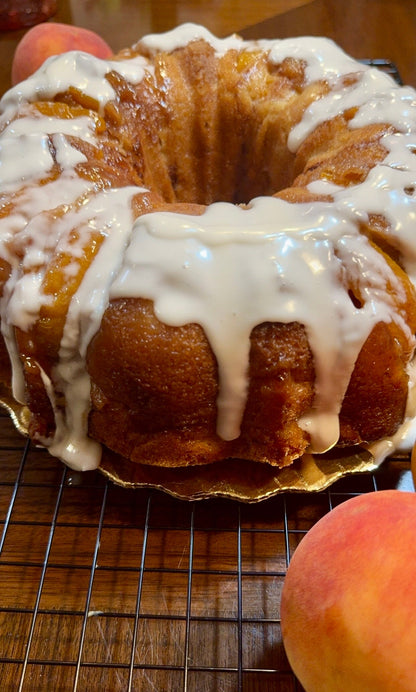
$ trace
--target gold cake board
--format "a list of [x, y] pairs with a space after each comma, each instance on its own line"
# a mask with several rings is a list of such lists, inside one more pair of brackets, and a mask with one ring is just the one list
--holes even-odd
[[[223, 497], [249, 503], [261, 501], [283, 492], [306, 492], [321, 491], [346, 475], [374, 471], [377, 465], [371, 453], [359, 446], [342, 450], [337, 449], [322, 455], [306, 454], [290, 466], [282, 469], [263, 463], [237, 459], [231, 459], [201, 466], [174, 468], [166, 468], [133, 463], [105, 448], [99, 470], [112, 481], [118, 485], [130, 488], [154, 488], [164, 491], [177, 498], [191, 500]], [[6, 409], [18, 431], [24, 435], [28, 434], [29, 413], [28, 409], [14, 400], [3, 387], [0, 391], [0, 404]]]

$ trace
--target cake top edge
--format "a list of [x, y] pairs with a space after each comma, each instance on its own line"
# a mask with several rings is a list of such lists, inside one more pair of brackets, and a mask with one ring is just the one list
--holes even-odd
[[[219, 58], [230, 50], [243, 51], [267, 51], [269, 62], [278, 65], [287, 58], [293, 58], [305, 62], [305, 77], [307, 82], [323, 80], [333, 83], [347, 74], [365, 72], [371, 68], [345, 53], [343, 49], [331, 39], [325, 37], [309, 36], [275, 39], [244, 40], [240, 35], [233, 34], [225, 38], [218, 38], [202, 25], [185, 23], [165, 33], [145, 35], [132, 46], [133, 56], [125, 57], [120, 53], [109, 59], [102, 59], [82, 51], [70, 51], [48, 58], [33, 75], [9, 89], [0, 99], [0, 128], [15, 114], [16, 108], [20, 103], [53, 99], [56, 94], [65, 91], [71, 86], [96, 98], [101, 107], [114, 96], [111, 88], [104, 78], [109, 71], [117, 71], [133, 83], [140, 82], [146, 71], [152, 70], [152, 61], [159, 53], [171, 53], [201, 39], [212, 46]], [[394, 85], [394, 79], [384, 74], [385, 79]]]
[[338, 76], [345, 73], [366, 69], [359, 61], [349, 55], [336, 43], [332, 39], [322, 36], [307, 35], [289, 38], [274, 38], [252, 39], [247, 40], [235, 33], [222, 38], [216, 36], [204, 26], [194, 23], [184, 23], [164, 33], [155, 33], [144, 36], [133, 46], [133, 50], [145, 49], [152, 56], [162, 52], [171, 52], [184, 47], [194, 41], [203, 40], [211, 45], [219, 56], [230, 50], [269, 50], [269, 59], [273, 62], [278, 63], [288, 56], [303, 60], [307, 63], [312, 62], [319, 64], [326, 74], [336, 71]]

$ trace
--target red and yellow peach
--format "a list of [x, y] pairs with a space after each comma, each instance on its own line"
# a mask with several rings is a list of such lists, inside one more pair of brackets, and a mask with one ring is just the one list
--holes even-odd
[[300, 542], [290, 563], [282, 592], [281, 619], [283, 641], [290, 664], [307, 692], [416, 692], [416, 493], [396, 490], [384, 490], [355, 497], [345, 501], [318, 521]]

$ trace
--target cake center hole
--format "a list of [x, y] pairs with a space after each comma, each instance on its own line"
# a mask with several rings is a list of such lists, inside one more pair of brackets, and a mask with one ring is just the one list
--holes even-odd
[[291, 185], [293, 180], [294, 156], [288, 149], [285, 142], [275, 132], [275, 137], [266, 137], [266, 141], [259, 142], [260, 136], [255, 131], [262, 126], [257, 122], [253, 132], [240, 132], [238, 127], [230, 128], [223, 140], [217, 143], [217, 148], [210, 147], [200, 134], [194, 142], [190, 142], [191, 153], [183, 156], [183, 161], [175, 160], [169, 168], [169, 175], [176, 202], [194, 203], [206, 205], [216, 202], [227, 202], [235, 204], [244, 204], [259, 196], [269, 196]]

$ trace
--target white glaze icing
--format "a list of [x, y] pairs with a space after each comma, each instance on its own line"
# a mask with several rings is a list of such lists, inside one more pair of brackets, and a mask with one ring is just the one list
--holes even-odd
[[[156, 316], [165, 324], [178, 325], [195, 322], [201, 323], [218, 360], [220, 381], [219, 412], [219, 435], [225, 439], [237, 438], [246, 396], [246, 375], [250, 333], [257, 324], [264, 322], [299, 322], [306, 325], [314, 357], [316, 373], [316, 411], [302, 423], [313, 434], [315, 451], [321, 451], [333, 445], [339, 437], [338, 412], [358, 350], [376, 322], [393, 320], [395, 311], [386, 291], [386, 267], [379, 254], [357, 230], [354, 218], [343, 210], [337, 214], [333, 204], [291, 205], [279, 199], [263, 197], [252, 201], [249, 210], [225, 203], [212, 204], [202, 216], [174, 215], [164, 212], [144, 215], [136, 221], [119, 277], [113, 282], [110, 298], [139, 295], [154, 300]], [[368, 300], [361, 310], [354, 308], [346, 290], [342, 270], [343, 264], [367, 294]], [[377, 277], [371, 285], [361, 267], [371, 266]], [[331, 431], [329, 439], [319, 434], [322, 427]], [[332, 309], [323, 310], [329, 295], [333, 304]], [[393, 272], [389, 280], [397, 284]]]
[[67, 91], [70, 86], [77, 89], [96, 101], [102, 107], [114, 97], [114, 91], [105, 76], [109, 71], [109, 65], [104, 61], [95, 58], [82, 52], [72, 51], [62, 55], [50, 57], [36, 73], [28, 79], [21, 82], [8, 91], [2, 98], [0, 114], [0, 126], [14, 116], [19, 106], [27, 102], [52, 100], [58, 94]]
[[268, 40], [259, 42], [259, 46], [266, 50], [270, 50], [269, 59], [277, 65], [289, 56], [304, 62], [306, 80], [310, 83], [324, 78], [332, 84], [338, 81], [341, 76], [369, 69], [359, 64], [331, 40], [312, 36], [308, 36], [272, 41]]
[[0, 183], [5, 191], [8, 184], [12, 184], [19, 180], [23, 183], [28, 180], [33, 181], [34, 177], [40, 178], [50, 172], [54, 161], [51, 146], [57, 150], [57, 161], [62, 169], [67, 168], [73, 169], [77, 164], [87, 160], [84, 155], [69, 144], [66, 135], [75, 136], [87, 141], [92, 139], [91, 123], [90, 119], [81, 117], [74, 120], [61, 120], [49, 118], [46, 126], [43, 121], [27, 117], [16, 120], [3, 130], [0, 148], [0, 156], [11, 163], [0, 170]]
[[[313, 408], [299, 423], [310, 433], [313, 450], [320, 452], [334, 445], [339, 435], [338, 412], [358, 352], [376, 322], [395, 320], [405, 332], [407, 328], [385, 291], [387, 282], [401, 290], [393, 274], [357, 227], [371, 213], [383, 214], [390, 223], [391, 240], [402, 254], [407, 271], [416, 285], [416, 244], [414, 229], [416, 214], [416, 93], [412, 88], [397, 87], [390, 77], [354, 61], [330, 41], [313, 37], [275, 41], [246, 42], [235, 36], [218, 40], [201, 27], [186, 25], [164, 35], [147, 37], [141, 41], [150, 53], [174, 50], [199, 37], [210, 42], [219, 56], [231, 49], [266, 50], [274, 64], [291, 55], [305, 62], [306, 81], [326, 80], [333, 87], [327, 95], [311, 104], [289, 136], [288, 146], [294, 152], [316, 126], [345, 108], [358, 107], [350, 127], [389, 121], [398, 132], [382, 138], [388, 154], [382, 164], [375, 166], [363, 184], [343, 189], [319, 180], [310, 185], [311, 191], [332, 194], [333, 202], [293, 205], [274, 198], [256, 198], [245, 209], [224, 202], [211, 205], [201, 217], [164, 213], [147, 214], [132, 222], [130, 199], [143, 191], [136, 187], [96, 193], [92, 184], [77, 177], [73, 170], [84, 158], [67, 137], [80, 137], [95, 143], [93, 119], [84, 116], [70, 120], [52, 118], [12, 120], [24, 103], [51, 98], [72, 86], [96, 100], [99, 113], [116, 96], [105, 74], [115, 69], [133, 84], [154, 73], [152, 64], [142, 57], [121, 61], [102, 61], [79, 52], [50, 59], [33, 77], [10, 90], [0, 102], [0, 181], [6, 194], [26, 183], [10, 216], [0, 218], [0, 249], [13, 268], [1, 303], [2, 327], [14, 366], [14, 389], [16, 397], [23, 397], [23, 383], [18, 371], [12, 326], [28, 329], [49, 299], [42, 291], [43, 268], [58, 244], [67, 252], [70, 230], [80, 224], [90, 231], [99, 229], [106, 237], [71, 303], [61, 345], [60, 360], [51, 375], [41, 374], [56, 417], [57, 430], [53, 439], [41, 441], [73, 468], [94, 468], [99, 462], [99, 447], [85, 436], [89, 402], [89, 381], [85, 366], [85, 353], [111, 297], [138, 296], [153, 299], [158, 318], [172, 326], [196, 321], [203, 325], [219, 365], [218, 432], [225, 440], [237, 438], [245, 402], [249, 339], [252, 328], [263, 321], [300, 321], [306, 327], [316, 367], [316, 392]], [[375, 448], [380, 459], [394, 447], [414, 442], [414, 412], [410, 413], [397, 436]], [[365, 304], [359, 309], [353, 304], [344, 288], [349, 277], [358, 284]], [[61, 177], [37, 188], [30, 185], [46, 175], [55, 161], [62, 169]], [[67, 214], [53, 221], [52, 235], [48, 210], [70, 204]], [[67, 268], [68, 276], [76, 270], [75, 260], [84, 245], [71, 244], [74, 263]], [[10, 245], [28, 247], [22, 263], [10, 251]], [[56, 392], [66, 397], [66, 411], [56, 405]], [[412, 391], [415, 378], [411, 368], [409, 380]], [[83, 199], [83, 205], [71, 206], [76, 199]], [[356, 80], [342, 79], [353, 72]]]
[[192, 23], [184, 23], [181, 26], [160, 34], [150, 34], [141, 39], [138, 44], [144, 46], [151, 56], [161, 52], [166, 52], [168, 53], [185, 46], [192, 41], [199, 40], [204, 40], [212, 45], [218, 56], [222, 55], [228, 50], [234, 49], [239, 50], [244, 46], [251, 48], [258, 47], [258, 42], [247, 43], [242, 41], [241, 37], [236, 35], [232, 35], [224, 39], [220, 39], [216, 37], [203, 26]]

